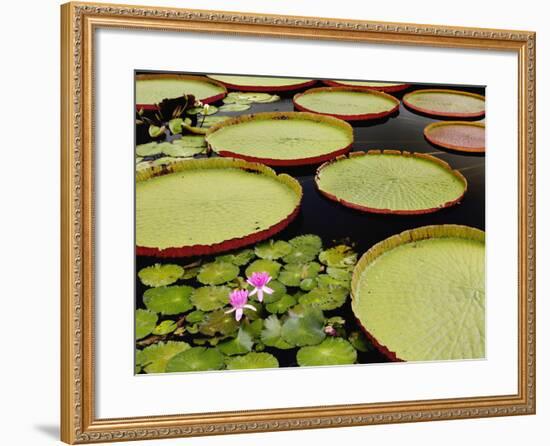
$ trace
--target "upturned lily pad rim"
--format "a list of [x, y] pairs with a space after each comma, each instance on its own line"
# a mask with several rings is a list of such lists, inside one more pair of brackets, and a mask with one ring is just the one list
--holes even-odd
[[[389, 93], [402, 91], [410, 87], [413, 84], [405, 83], [400, 83], [387, 81], [389, 85], [390, 84], [396, 84], [385, 86], [382, 85], [378, 86], [360, 86], [352, 85], [355, 87], [364, 90], [371, 90], [384, 92]], [[323, 83], [328, 86], [333, 87], [352, 86], [351, 84], [348, 84], [346, 80], [323, 80]], [[381, 83], [386, 81], [376, 81]], [[364, 82], [371, 82], [369, 81], [361, 81]]]
[[[324, 87], [312, 88], [300, 93], [294, 94], [293, 101], [294, 107], [299, 111], [325, 115], [326, 116], [330, 116], [347, 121], [362, 121], [380, 119], [393, 114], [399, 109], [400, 101], [395, 97], [383, 92], [372, 89], [367, 89], [349, 86], [340, 86], [336, 87]], [[315, 94], [322, 92], [353, 92], [368, 95], [378, 96], [393, 102], [393, 107], [385, 111], [377, 113], [353, 114], [337, 114], [320, 112], [306, 107], [298, 103], [298, 100], [302, 97], [309, 94]]]
[[[452, 169], [450, 165], [444, 161], [432, 155], [423, 153], [394, 150], [382, 150], [374, 149], [366, 152], [360, 151], [350, 153], [349, 156], [340, 156], [319, 166], [315, 176], [315, 183], [318, 190], [322, 195], [347, 207], [364, 212], [383, 214], [404, 215], [416, 215], [432, 213], [454, 205], [460, 202], [467, 191], [468, 185], [467, 179], [458, 170]], [[356, 157], [369, 156], [371, 155], [395, 155], [419, 158], [430, 161], [437, 164], [459, 179], [464, 184], [464, 189], [461, 195], [455, 199], [444, 203], [437, 207], [432, 208], [408, 210], [400, 210], [373, 208], [355, 203], [345, 200], [326, 190], [322, 189], [320, 182], [320, 176], [324, 168], [339, 161]]]
[[461, 121], [442, 121], [429, 124], [425, 127], [423, 132], [426, 139], [432, 144], [437, 146], [449, 149], [463, 152], [476, 153], [485, 153], [485, 145], [482, 147], [475, 147], [475, 148], [452, 144], [447, 142], [443, 142], [434, 138], [430, 136], [430, 132], [434, 129], [439, 127], [456, 126], [468, 126], [481, 128], [485, 130], [485, 123], [481, 122]]
[[478, 112], [471, 112], [467, 113], [455, 112], [438, 111], [431, 109], [420, 107], [410, 103], [409, 99], [415, 95], [435, 93], [443, 93], [466, 96], [476, 98], [485, 101], [485, 97], [478, 94], [459, 90], [441, 89], [424, 89], [420, 90], [416, 90], [408, 93], [403, 96], [403, 104], [410, 109], [431, 116], [455, 118], [482, 118], [485, 114], [485, 110]]
[[[237, 91], [241, 91], [246, 90], [246, 92], [284, 92], [297, 90], [315, 85], [318, 81], [314, 79], [299, 79], [299, 82], [289, 84], [280, 86], [274, 86], [264, 85], [266, 86], [257, 85], [235, 84], [217, 79], [218, 76], [247, 76], [245, 75], [208, 74], [207, 77], [220, 83], [229, 89]], [[284, 76], [264, 76], [269, 78], [278, 77], [286, 77]], [[255, 77], [264, 77], [262, 76], [252, 76]]]
[[356, 302], [357, 288], [359, 285], [360, 277], [367, 267], [373, 263], [376, 259], [385, 253], [399, 246], [417, 241], [438, 238], [442, 238], [457, 237], [481, 242], [485, 243], [485, 232], [479, 229], [469, 226], [450, 224], [444, 224], [440, 225], [429, 225], [407, 230], [389, 237], [377, 243], [361, 256], [354, 269], [352, 277], [350, 294], [352, 310], [358, 324], [365, 335], [378, 351], [388, 359], [394, 362], [405, 362], [392, 351], [376, 339], [361, 322], [360, 317], [356, 312]]
[[[138, 81], [157, 80], [169, 79], [172, 80], [188, 80], [199, 81], [216, 86], [223, 90], [223, 92], [203, 99], [195, 98], [196, 100], [200, 100], [204, 104], [210, 104], [222, 100], [227, 94], [227, 89], [224, 84], [208, 77], [183, 74], [169, 73], [162, 73], [160, 74], [142, 74], [136, 75], [135, 80], [136, 84]], [[158, 108], [157, 104], [136, 104], [136, 110], [157, 110]]]
[[[344, 120], [329, 116], [315, 113], [305, 112], [261, 112], [261, 113], [241, 115], [221, 122], [209, 128], [206, 134], [206, 140], [209, 148], [221, 156], [242, 159], [247, 161], [265, 164], [272, 166], [297, 166], [321, 163], [341, 155], [348, 153], [353, 143], [354, 138], [352, 126]], [[278, 159], [250, 156], [237, 153], [231, 151], [213, 147], [209, 141], [209, 137], [218, 130], [228, 126], [240, 124], [246, 122], [258, 120], [290, 120], [292, 119], [319, 122], [344, 129], [349, 139], [349, 144], [346, 146], [325, 154], [306, 158], [284, 159]]]
[[197, 245], [171, 247], [164, 249], [149, 247], [136, 246], [136, 255], [143, 256], [150, 256], [164, 258], [210, 255], [241, 248], [269, 238], [286, 228], [298, 215], [303, 197], [303, 191], [299, 181], [287, 174], [278, 174], [268, 166], [258, 163], [253, 163], [238, 159], [228, 158], [206, 158], [202, 159], [191, 159], [179, 161], [163, 166], [153, 166], [136, 172], [136, 184], [156, 177], [178, 172], [206, 169], [234, 168], [249, 172], [255, 172], [272, 178], [282, 183], [294, 192], [298, 198], [297, 203], [292, 212], [279, 222], [269, 227], [245, 236], [226, 240], [209, 245], [195, 244]]

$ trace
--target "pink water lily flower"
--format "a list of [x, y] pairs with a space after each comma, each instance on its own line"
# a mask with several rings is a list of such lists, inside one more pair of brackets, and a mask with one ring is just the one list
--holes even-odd
[[250, 292], [250, 296], [257, 294], [259, 302], [263, 302], [263, 294], [273, 294], [274, 290], [266, 286], [270, 282], [272, 278], [267, 272], [253, 272], [251, 277], [247, 279], [247, 283], [248, 283], [255, 288]]
[[235, 290], [230, 293], [229, 298], [230, 303], [233, 307], [231, 309], [225, 312], [226, 314], [230, 313], [235, 312], [235, 318], [238, 322], [242, 318], [245, 307], [246, 308], [256, 311], [255, 307], [247, 303], [249, 294], [247, 290]]

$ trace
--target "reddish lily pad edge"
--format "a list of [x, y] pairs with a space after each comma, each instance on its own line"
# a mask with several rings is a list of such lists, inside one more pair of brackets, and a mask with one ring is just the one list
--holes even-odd
[[448, 143], [443, 143], [430, 136], [430, 131], [438, 127], [450, 126], [457, 125], [477, 127], [485, 129], [485, 124], [480, 122], [460, 121], [444, 121], [430, 124], [425, 127], [423, 132], [426, 139], [432, 144], [436, 146], [453, 150], [462, 152], [475, 153], [485, 153], [485, 146], [472, 148], [462, 146]]
[[332, 163], [348, 158], [342, 155], [319, 166], [315, 176], [315, 183], [318, 190], [324, 196], [345, 206], [359, 211], [380, 214], [407, 215], [418, 215], [436, 212], [442, 209], [453, 206], [461, 201], [467, 191], [468, 183], [465, 177], [459, 171], [452, 169], [448, 163], [434, 156], [422, 153], [394, 150], [370, 150], [367, 152], [361, 151], [349, 153], [349, 158], [383, 154], [392, 155], [421, 158], [436, 163], [447, 170], [461, 180], [464, 185], [464, 190], [462, 194], [454, 200], [444, 203], [440, 206], [432, 208], [409, 210], [398, 210], [375, 208], [361, 205], [344, 200], [329, 192], [322, 189], [319, 183], [321, 170]]
[[[254, 114], [244, 115], [225, 120], [209, 128], [206, 134], [206, 139], [209, 149], [223, 157], [238, 158], [249, 162], [265, 164], [269, 166], [299, 166], [323, 163], [327, 161], [346, 154], [350, 151], [353, 143], [353, 129], [350, 124], [341, 119], [330, 116], [315, 113], [303, 112], [267, 112]], [[345, 128], [350, 138], [350, 144], [335, 151], [314, 157], [290, 159], [286, 160], [249, 156], [218, 148], [216, 150], [208, 141], [208, 137], [217, 130], [225, 126], [237, 124], [256, 119], [278, 119], [282, 120], [291, 119], [303, 119], [327, 123]]]
[[480, 99], [485, 101], [485, 97], [481, 95], [464, 91], [444, 89], [427, 89], [423, 90], [416, 90], [406, 94], [403, 98], [404, 105], [410, 109], [429, 116], [456, 118], [482, 118], [485, 114], [485, 110], [479, 112], [473, 113], [440, 112], [434, 110], [416, 106], [410, 103], [408, 99], [415, 94], [430, 93], [445, 93], [468, 96]]
[[[391, 93], [403, 91], [411, 86], [411, 84], [405, 83], [399, 83], [398, 85], [384, 86], [353, 86], [354, 88], [358, 88], [364, 90], [378, 91], [382, 92]], [[330, 87], [337, 87], [352, 86], [343, 81], [340, 82], [335, 80], [323, 80], [324, 84]]]
[[163, 249], [148, 247], [136, 246], [136, 256], [149, 256], [163, 258], [186, 257], [216, 254], [250, 245], [269, 238], [286, 228], [298, 216], [303, 196], [303, 191], [299, 182], [288, 174], [279, 174], [263, 164], [247, 162], [243, 160], [224, 158], [210, 159], [186, 160], [163, 166], [154, 166], [143, 170], [136, 174], [136, 182], [145, 181], [154, 177], [197, 168], [205, 168], [204, 165], [214, 168], [237, 168], [249, 172], [254, 172], [270, 176], [290, 187], [298, 195], [298, 203], [294, 210], [284, 219], [268, 228], [242, 237], [225, 240], [221, 242], [209, 245], [197, 245], [174, 247]]
[[[200, 81], [213, 84], [223, 89], [223, 93], [206, 98], [201, 101], [204, 104], [211, 104], [224, 99], [227, 94], [227, 90], [224, 84], [204, 76], [183, 75], [177, 74], [142, 74], [135, 77], [135, 82], [143, 80], [170, 79], [183, 79]], [[158, 104], [136, 104], [136, 110], [154, 111], [158, 109]]]
[[318, 80], [305, 80], [302, 82], [280, 86], [264, 86], [254, 85], [234, 84], [218, 80], [210, 77], [210, 75], [207, 75], [208, 78], [216, 81], [224, 85], [226, 88], [237, 91], [258, 92], [275, 92], [285, 92], [298, 90], [304, 88], [308, 88], [316, 84]]
[[479, 229], [469, 226], [449, 224], [435, 225], [424, 226], [404, 231], [398, 234], [389, 237], [377, 243], [361, 256], [354, 269], [352, 277], [350, 295], [352, 304], [352, 308], [357, 324], [368, 339], [377, 350], [387, 359], [392, 362], [407, 362], [399, 358], [396, 353], [378, 341], [361, 322], [355, 313], [353, 304], [360, 276], [364, 269], [384, 253], [399, 246], [415, 241], [423, 240], [431, 238], [450, 237], [461, 237], [485, 242], [485, 232]]
[[[340, 86], [342, 87], [325, 87], [313, 88], [301, 93], [297, 93], [293, 98], [293, 103], [295, 108], [300, 111], [330, 116], [347, 121], [362, 121], [380, 119], [393, 114], [399, 109], [400, 101], [394, 97], [381, 91], [365, 89], [361, 88]], [[324, 113], [310, 109], [299, 104], [297, 100], [301, 97], [308, 94], [313, 94], [324, 91], [329, 92], [347, 91], [380, 96], [392, 102], [395, 105], [390, 109], [386, 111], [378, 113], [354, 114], [347, 115], [343, 114]]]

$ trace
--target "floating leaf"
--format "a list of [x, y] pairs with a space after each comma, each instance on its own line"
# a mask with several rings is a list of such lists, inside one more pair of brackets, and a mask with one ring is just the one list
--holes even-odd
[[180, 159], [172, 157], [161, 157], [151, 162], [151, 166], [165, 166], [175, 162], [181, 161]]
[[149, 134], [151, 138], [155, 138], [159, 137], [163, 135], [165, 131], [165, 127], [164, 126], [160, 126], [150, 125], [148, 131]]
[[166, 370], [166, 365], [169, 360], [177, 354], [187, 350], [192, 347], [186, 342], [167, 341], [169, 342], [160, 342], [147, 347], [145, 349], [136, 352], [136, 364], [142, 366], [147, 373], [164, 373]]
[[170, 120], [168, 124], [170, 130], [172, 134], [181, 134], [183, 129], [182, 123], [183, 124], [189, 125], [191, 124], [191, 120], [189, 118], [185, 118], [185, 120], [181, 118], [175, 118], [171, 120]]
[[271, 103], [276, 102], [280, 100], [280, 96], [276, 95], [271, 95], [271, 97], [270, 98], [262, 99], [258, 99], [254, 102], [259, 103]]
[[231, 116], [207, 116], [200, 122], [202, 123], [201, 127], [206, 128], [208, 128], [219, 123], [224, 121], [231, 118], [229, 117]]
[[172, 145], [178, 145], [184, 147], [206, 147], [206, 143], [204, 135], [185, 135], [180, 138], [173, 140]]
[[145, 157], [154, 156], [160, 154], [162, 150], [160, 146], [157, 142], [152, 142], [148, 143], [139, 145], [136, 146], [136, 154], [141, 157]]
[[334, 286], [329, 287], [318, 287], [306, 294], [299, 299], [300, 304], [309, 306], [312, 305], [317, 306], [322, 310], [332, 310], [341, 307], [346, 301], [349, 294], [348, 290], [342, 287]]
[[322, 288], [331, 287], [339, 287], [343, 288], [348, 289], [350, 288], [351, 284], [349, 279], [345, 280], [338, 280], [332, 277], [327, 274], [322, 274], [317, 277], [317, 285]]
[[311, 278], [305, 278], [307, 279], [303, 279], [300, 283], [300, 289], [304, 291], [310, 291], [316, 287], [317, 283], [317, 281], [315, 279]]
[[252, 263], [247, 267], [245, 272], [247, 277], [251, 277], [252, 273], [257, 272], [266, 272], [273, 278], [271, 279], [276, 279], [279, 273], [281, 266], [278, 262], [271, 260], [262, 259], [258, 259]]
[[372, 350], [372, 346], [363, 333], [359, 331], [354, 331], [348, 335], [348, 340], [355, 349], [362, 352], [367, 352]]
[[289, 254], [292, 250], [292, 246], [288, 242], [280, 240], [278, 241], [271, 240], [259, 244], [255, 247], [254, 251], [257, 256], [263, 259], [271, 260], [275, 260]]
[[186, 268], [185, 267], [185, 271], [182, 277], [183, 280], [188, 280], [196, 277], [200, 271], [200, 266], [196, 266], [198, 267]]
[[272, 355], [268, 353], [251, 352], [245, 355], [228, 358], [226, 361], [227, 368], [230, 370], [251, 369], [274, 368], [278, 368], [279, 366], [278, 360]]
[[156, 264], [142, 269], [138, 272], [138, 276], [143, 284], [147, 286], [156, 287], [165, 286], [174, 283], [184, 275], [184, 268], [178, 265], [172, 264]]
[[286, 294], [274, 302], [270, 303], [266, 305], [266, 309], [271, 313], [276, 313], [281, 314], [285, 312], [297, 302], [295, 298], [287, 294]]
[[138, 309], [135, 313], [135, 332], [136, 340], [141, 339], [150, 334], [151, 334], [156, 325], [158, 318], [157, 314], [152, 311], [142, 309]]
[[199, 310], [195, 310], [186, 315], [185, 319], [188, 323], [193, 324], [200, 322], [204, 320], [205, 314], [204, 312]]
[[183, 144], [178, 144], [174, 142], [170, 146], [163, 149], [163, 153], [171, 157], [191, 157], [197, 155], [201, 153], [205, 150], [206, 146], [187, 146]]
[[281, 335], [283, 339], [290, 344], [297, 346], [314, 345], [320, 343], [326, 336], [324, 329], [324, 324], [325, 320], [322, 311], [315, 307], [305, 308], [301, 314], [291, 313], [289, 317], [283, 324], [281, 330]]
[[228, 286], [206, 286], [205, 287], [201, 287], [194, 290], [191, 296], [191, 301], [199, 310], [206, 311], [210, 311], [218, 309], [224, 306], [228, 303], [231, 290]]
[[312, 279], [316, 277], [321, 270], [321, 265], [316, 262], [310, 262], [305, 264], [293, 263], [285, 265], [279, 276], [279, 281], [288, 286], [299, 286], [304, 279]]
[[282, 325], [280, 321], [276, 315], [272, 315], [264, 320], [264, 328], [261, 333], [261, 342], [267, 346], [274, 347], [281, 349], [289, 349], [294, 347], [285, 341], [281, 338], [281, 331]]
[[168, 361], [166, 368], [166, 372], [190, 372], [199, 371], [218, 370], [223, 368], [224, 364], [224, 357], [217, 349], [201, 347], [193, 347], [189, 349], [177, 354]]
[[344, 245], [338, 245], [329, 249], [322, 251], [319, 256], [319, 260], [324, 264], [330, 267], [343, 268], [348, 267], [354, 265], [357, 261], [357, 253], [355, 253], [351, 247]]
[[320, 366], [337, 365], [354, 364], [357, 358], [357, 352], [349, 342], [341, 338], [335, 338], [331, 337], [326, 339], [318, 345], [302, 347], [297, 354], [297, 361], [300, 366]]
[[191, 115], [195, 115], [199, 114], [207, 116], [212, 115], [218, 112], [218, 107], [217, 107], [213, 105], [207, 105], [209, 106], [197, 107], [193, 107], [187, 110], [187, 114]]
[[213, 336], [219, 333], [223, 335], [228, 335], [236, 332], [239, 327], [239, 323], [235, 319], [234, 314], [227, 314], [222, 310], [217, 310], [207, 314], [203, 322], [200, 323], [199, 328], [200, 333], [210, 336]]
[[[287, 290], [286, 286], [280, 282], [276, 280], [271, 280], [267, 286], [273, 290], [273, 293], [271, 294], [264, 293], [263, 300], [264, 304], [269, 304], [279, 300], [281, 298], [286, 294]], [[249, 284], [248, 287], [251, 291], [252, 288]], [[257, 298], [257, 295], [254, 295], [253, 298]]]
[[155, 335], [166, 335], [175, 331], [177, 327], [177, 323], [175, 321], [171, 320], [164, 320], [154, 328], [152, 333]]
[[219, 261], [232, 263], [238, 266], [242, 266], [250, 262], [255, 256], [253, 249], [244, 249], [237, 252], [232, 253], [219, 256], [214, 260]]
[[139, 164], [143, 159], [143, 157], [138, 157], [140, 156], [136, 157], [136, 164]]
[[336, 280], [341, 281], [348, 281], [348, 283], [351, 279], [352, 273], [352, 269], [348, 268], [327, 267], [326, 271], [329, 276]]
[[152, 288], [145, 291], [143, 295], [143, 302], [148, 309], [165, 315], [173, 315], [183, 313], [191, 309], [193, 306], [190, 300], [190, 296], [193, 291], [193, 287], [183, 285], [181, 286], [175, 286]]
[[244, 111], [250, 108], [250, 105], [243, 103], [235, 103], [231, 104], [225, 104], [218, 109], [222, 112], [235, 112]]
[[236, 337], [234, 338], [219, 344], [218, 349], [224, 354], [230, 356], [234, 355], [243, 354], [250, 352], [254, 343], [252, 337], [248, 332], [241, 328], [240, 328]]
[[251, 335], [253, 339], [259, 339], [261, 335], [261, 333], [263, 329], [264, 323], [263, 319], [259, 318], [257, 319], [252, 321], [249, 319], [245, 319], [243, 324], [242, 325], [243, 328]]
[[219, 285], [235, 279], [239, 273], [239, 269], [236, 265], [226, 262], [214, 262], [203, 265], [196, 279], [201, 283], [208, 285]]
[[288, 241], [293, 249], [289, 254], [282, 258], [285, 263], [305, 263], [315, 259], [322, 247], [322, 242], [321, 238], [315, 235], [310, 234], [306, 235], [298, 236]]

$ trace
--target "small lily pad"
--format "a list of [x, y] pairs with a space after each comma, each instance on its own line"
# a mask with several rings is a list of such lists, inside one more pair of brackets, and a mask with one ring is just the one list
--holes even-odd
[[229, 300], [230, 288], [226, 286], [204, 286], [206, 287], [201, 287], [194, 290], [190, 297], [191, 301], [199, 310], [206, 311], [212, 311], [221, 308], [227, 304]]
[[357, 352], [349, 342], [341, 338], [331, 338], [326, 339], [318, 345], [302, 347], [297, 354], [297, 361], [300, 366], [320, 366], [337, 365], [354, 364], [357, 358]]
[[287, 294], [285, 294], [280, 298], [276, 301], [268, 304], [267, 303], [265, 307], [268, 312], [281, 314], [286, 312], [290, 308], [296, 304], [297, 302], [295, 298]]
[[276, 260], [289, 254], [292, 250], [292, 246], [288, 242], [280, 240], [278, 241], [270, 240], [259, 244], [255, 247], [254, 251], [257, 256], [262, 259], [272, 260]]
[[224, 354], [230, 356], [234, 355], [238, 355], [247, 353], [251, 351], [254, 343], [251, 335], [244, 329], [240, 328], [236, 337], [234, 338], [219, 344], [218, 349]]
[[200, 283], [208, 285], [219, 285], [230, 281], [236, 278], [239, 273], [239, 267], [233, 264], [226, 262], [214, 262], [203, 265], [197, 277], [197, 279]]
[[330, 267], [343, 268], [348, 267], [354, 265], [357, 261], [357, 253], [353, 251], [351, 247], [344, 245], [338, 245], [329, 249], [322, 251], [319, 256], [319, 260], [325, 265]]
[[199, 371], [218, 370], [223, 368], [224, 364], [224, 357], [217, 349], [202, 347], [193, 347], [189, 349], [177, 354], [168, 361], [166, 368], [166, 372], [190, 372]]
[[327, 274], [321, 274], [317, 276], [317, 285], [320, 287], [339, 287], [347, 289], [350, 289], [351, 283], [349, 279], [345, 280], [339, 280], [334, 278]]
[[315, 279], [311, 278], [305, 278], [307, 279], [303, 279], [300, 283], [300, 289], [304, 291], [310, 291], [314, 289], [317, 285], [317, 281]]
[[198, 267], [186, 268], [185, 267], [185, 271], [182, 277], [183, 280], [187, 280], [192, 279], [196, 277], [200, 271], [200, 266], [196, 266]]
[[143, 302], [148, 309], [165, 315], [173, 315], [183, 313], [193, 308], [190, 298], [193, 288], [189, 286], [181, 285], [183, 286], [174, 286], [151, 288], [145, 291], [143, 295]]
[[329, 276], [336, 280], [341, 281], [350, 281], [351, 279], [352, 273], [352, 269], [348, 268], [327, 267], [326, 271]]
[[163, 153], [171, 157], [180, 157], [178, 158], [191, 157], [197, 155], [201, 153], [205, 150], [206, 146], [187, 146], [183, 144], [178, 144], [174, 142], [170, 146], [163, 149]]
[[183, 119], [181, 118], [175, 118], [171, 120], [170, 120], [168, 124], [170, 130], [172, 134], [181, 134], [183, 129], [183, 125], [184, 123], [190, 126], [191, 122], [192, 121], [188, 118]]
[[155, 138], [159, 137], [163, 135], [165, 131], [165, 127], [164, 126], [160, 126], [150, 125], [148, 131], [150, 137]]
[[142, 339], [148, 335], [151, 334], [156, 325], [158, 318], [157, 314], [152, 311], [142, 309], [138, 309], [135, 313], [135, 332], [136, 340]]
[[283, 257], [283, 261], [287, 263], [305, 263], [314, 260], [322, 247], [322, 241], [320, 237], [310, 234], [298, 236], [288, 241], [293, 249], [289, 254]]
[[158, 158], [151, 162], [151, 166], [165, 166], [175, 162], [181, 161], [180, 159], [172, 157], [165, 156], [165, 157]]
[[206, 128], [208, 128], [219, 123], [224, 121], [231, 118], [229, 117], [231, 116], [206, 116], [202, 122], [202, 123], [201, 127]]
[[278, 277], [279, 281], [288, 286], [294, 286], [298, 287], [304, 279], [314, 279], [322, 269], [321, 265], [316, 262], [311, 262], [302, 264], [296, 263], [286, 264]]
[[273, 347], [281, 349], [288, 349], [293, 348], [293, 345], [288, 343], [282, 339], [281, 335], [281, 331], [282, 325], [280, 321], [276, 315], [272, 315], [264, 320], [264, 328], [261, 333], [261, 339], [262, 343], [269, 347]]
[[230, 104], [225, 104], [218, 109], [222, 112], [236, 112], [248, 110], [251, 106], [249, 104], [241, 103], [234, 103]]
[[186, 315], [185, 319], [188, 323], [193, 324], [203, 321], [205, 317], [205, 313], [203, 311], [199, 310], [195, 310]]
[[281, 268], [281, 264], [275, 261], [271, 260], [262, 259], [258, 259], [252, 263], [247, 267], [245, 272], [247, 277], [249, 277], [255, 272], [266, 272], [273, 278], [271, 279], [276, 279], [279, 274], [280, 268]]
[[204, 320], [200, 323], [199, 328], [200, 333], [210, 336], [213, 336], [217, 334], [228, 335], [237, 331], [239, 327], [239, 323], [235, 319], [234, 314], [227, 314], [222, 310], [217, 310], [207, 314]]
[[192, 115], [196, 115], [198, 114], [207, 116], [212, 115], [218, 112], [218, 107], [217, 107], [213, 105], [207, 105], [209, 106], [198, 107], [194, 107], [187, 110], [187, 114]]
[[[263, 303], [268, 304], [275, 302], [282, 298], [287, 292], [286, 286], [280, 282], [276, 280], [271, 280], [267, 286], [273, 290], [273, 293], [271, 294], [264, 293], [263, 299]], [[253, 289], [252, 288], [249, 284], [249, 289]], [[257, 295], [253, 296], [254, 299]]]
[[283, 340], [290, 344], [297, 346], [315, 345], [320, 343], [326, 336], [324, 329], [324, 316], [321, 309], [314, 307], [304, 308], [304, 311], [300, 314], [291, 313], [289, 317], [282, 326], [281, 331], [281, 335]]
[[363, 333], [359, 331], [355, 331], [350, 333], [348, 337], [348, 341], [352, 344], [355, 349], [361, 352], [367, 352], [372, 350], [372, 346]]
[[216, 257], [216, 261], [228, 262], [238, 266], [242, 266], [248, 263], [255, 257], [255, 252], [251, 249], [244, 249], [237, 252], [232, 253], [219, 256]]
[[137, 351], [136, 358], [136, 364], [144, 368], [142, 369], [148, 373], [164, 373], [166, 370], [166, 365], [169, 360], [177, 354], [187, 350], [192, 347], [186, 342], [179, 342], [169, 341], [167, 342], [160, 342], [147, 347], [141, 351]]
[[141, 157], [155, 156], [156, 155], [160, 154], [162, 150], [158, 143], [156, 142], [152, 142], [148, 143], [139, 145], [136, 146], [136, 154]]
[[278, 368], [279, 366], [278, 360], [271, 354], [263, 352], [252, 352], [245, 355], [228, 358], [226, 361], [227, 369], [232, 370], [250, 369], [273, 368]]
[[171, 320], [164, 320], [154, 328], [152, 334], [157, 335], [166, 335], [175, 331], [177, 327], [177, 323], [175, 321]]
[[346, 301], [349, 294], [348, 290], [342, 287], [334, 286], [329, 287], [319, 287], [315, 288], [303, 296], [299, 300], [300, 304], [307, 306], [312, 305], [318, 306], [322, 310], [332, 310], [341, 307]]
[[171, 143], [174, 145], [179, 145], [185, 147], [206, 147], [206, 143], [204, 135], [185, 135], [178, 139], [176, 139]]
[[172, 264], [156, 264], [142, 269], [138, 272], [138, 276], [143, 284], [147, 286], [156, 287], [171, 285], [181, 278], [184, 273], [184, 268], [178, 265]]

